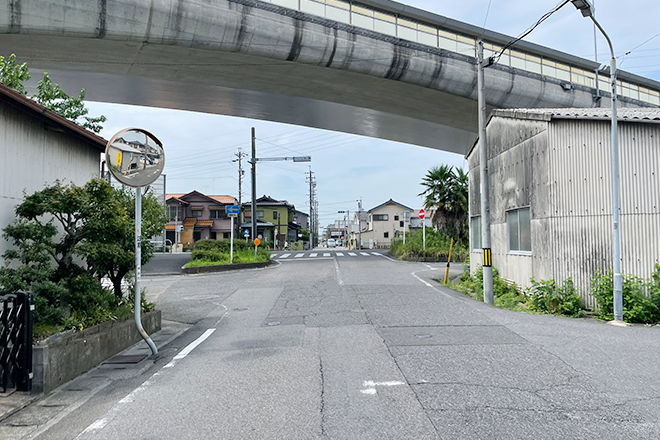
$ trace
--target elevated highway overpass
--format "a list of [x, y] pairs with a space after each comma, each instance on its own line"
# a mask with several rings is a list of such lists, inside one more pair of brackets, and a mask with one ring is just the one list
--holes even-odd
[[[289, 123], [393, 140], [464, 154], [472, 143], [477, 131], [475, 42], [482, 34], [488, 53], [493, 53], [513, 38], [387, 0], [267, 0], [0, 0], [0, 45], [5, 56], [14, 53], [29, 64], [35, 81], [43, 70], [71, 93], [86, 87], [88, 100], [188, 110]], [[499, 63], [486, 70], [487, 101], [490, 108], [610, 106], [606, 73], [596, 78], [597, 63], [523, 41], [504, 53]], [[660, 106], [660, 83], [621, 71], [621, 102], [625, 106]]]

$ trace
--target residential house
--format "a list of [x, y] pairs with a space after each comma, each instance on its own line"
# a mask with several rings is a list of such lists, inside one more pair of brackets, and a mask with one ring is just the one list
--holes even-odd
[[[605, 271], [613, 267], [613, 237], [611, 125], [609, 108], [583, 109], [537, 109], [495, 110], [490, 114], [487, 131], [492, 262], [501, 276], [523, 286], [529, 285], [530, 278], [552, 280], [561, 283], [570, 277], [580, 292], [587, 306], [594, 307], [596, 303], [590, 294], [590, 281], [596, 271]], [[648, 278], [660, 259], [660, 179], [658, 168], [660, 161], [660, 109], [638, 109], [620, 108], [618, 112], [620, 171], [620, 218], [621, 268], [623, 273]], [[468, 154], [471, 250], [471, 269], [475, 270], [482, 262], [481, 225], [480, 158], [479, 147], [477, 143]]]
[[[285, 242], [295, 242], [299, 240], [298, 236], [302, 228], [299, 224], [295, 222], [295, 206], [289, 203], [285, 200], [277, 200], [265, 195], [256, 199], [257, 229], [257, 235], [262, 235], [262, 239], [266, 246], [272, 245], [278, 247], [282, 247]], [[251, 202], [243, 203], [243, 216], [244, 220], [240, 227], [244, 236], [244, 231], [249, 231], [247, 236], [251, 236], [251, 222], [252, 216]]]
[[305, 229], [309, 229], [309, 214], [296, 210], [295, 209], [294, 216], [294, 222], [300, 226], [300, 227]]
[[[367, 211], [368, 217], [366, 229], [361, 232], [361, 237], [363, 246], [389, 247], [394, 237], [399, 234], [403, 233], [405, 225], [404, 220], [404, 212], [410, 213], [414, 210], [391, 199]], [[351, 239], [355, 245], [358, 243], [360, 234], [357, 227], [351, 227]]]
[[186, 194], [167, 194], [166, 199], [170, 218], [166, 228], [166, 238], [175, 244], [182, 244], [187, 247], [192, 247], [197, 240], [204, 239], [231, 239], [231, 220], [225, 212], [225, 206], [237, 204], [236, 198], [228, 195], [204, 195], [196, 190]]
[[[83, 185], [91, 179], [100, 176], [101, 156], [105, 149], [107, 141], [101, 137], [66, 119], [17, 92], [0, 84], [0, 150], [1, 157], [0, 188], [0, 231], [15, 220], [15, 207], [22, 202], [25, 194], [31, 194], [53, 184], [58, 179], [67, 184]], [[4, 239], [0, 239], [0, 256], [7, 250], [8, 244]]]

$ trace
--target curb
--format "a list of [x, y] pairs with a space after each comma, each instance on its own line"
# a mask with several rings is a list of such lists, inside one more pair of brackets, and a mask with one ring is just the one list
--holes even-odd
[[267, 261], [251, 263], [242, 263], [219, 265], [204, 266], [192, 267], [183, 267], [181, 273], [184, 274], [195, 274], [206, 273], [221, 272], [244, 269], [257, 268], [261, 268], [266, 267], [272, 264], [272, 260], [267, 260]]

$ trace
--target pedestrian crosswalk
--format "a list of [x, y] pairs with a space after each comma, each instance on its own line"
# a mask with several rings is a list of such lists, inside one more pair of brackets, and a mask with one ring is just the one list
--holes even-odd
[[311, 259], [324, 259], [333, 258], [333, 256], [340, 258], [363, 257], [382, 256], [382, 253], [376, 252], [326, 252], [288, 252], [279, 254], [274, 252], [271, 256], [271, 259], [282, 260]]

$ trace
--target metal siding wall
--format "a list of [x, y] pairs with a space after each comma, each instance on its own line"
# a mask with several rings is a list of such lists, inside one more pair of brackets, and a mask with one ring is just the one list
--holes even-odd
[[621, 186], [620, 191], [621, 221], [621, 252], [623, 273], [649, 277], [655, 264], [660, 262], [660, 177], [659, 173], [660, 159], [660, 125], [637, 123], [635, 124], [620, 124], [620, 166]]
[[[99, 175], [101, 153], [82, 141], [63, 133], [45, 129], [42, 124], [12, 107], [0, 104], [0, 162], [2, 169], [0, 176], [0, 230], [15, 220], [14, 209], [23, 199], [23, 190], [30, 194], [41, 189], [59, 179], [67, 184], [73, 182], [80, 185]], [[7, 242], [0, 238], [0, 255], [7, 249]]]
[[[549, 140], [550, 144], [551, 214], [549, 233], [554, 261], [554, 280], [562, 281], [569, 277], [573, 279], [588, 307], [596, 307], [590, 295], [590, 279], [597, 270], [604, 271], [612, 267], [612, 214], [610, 124], [606, 121], [580, 120], [554, 120], [551, 124]], [[620, 123], [621, 226], [622, 272], [649, 278], [654, 263], [658, 262], [660, 218], [658, 211], [659, 184], [657, 166], [660, 162], [660, 125], [641, 123]]]

